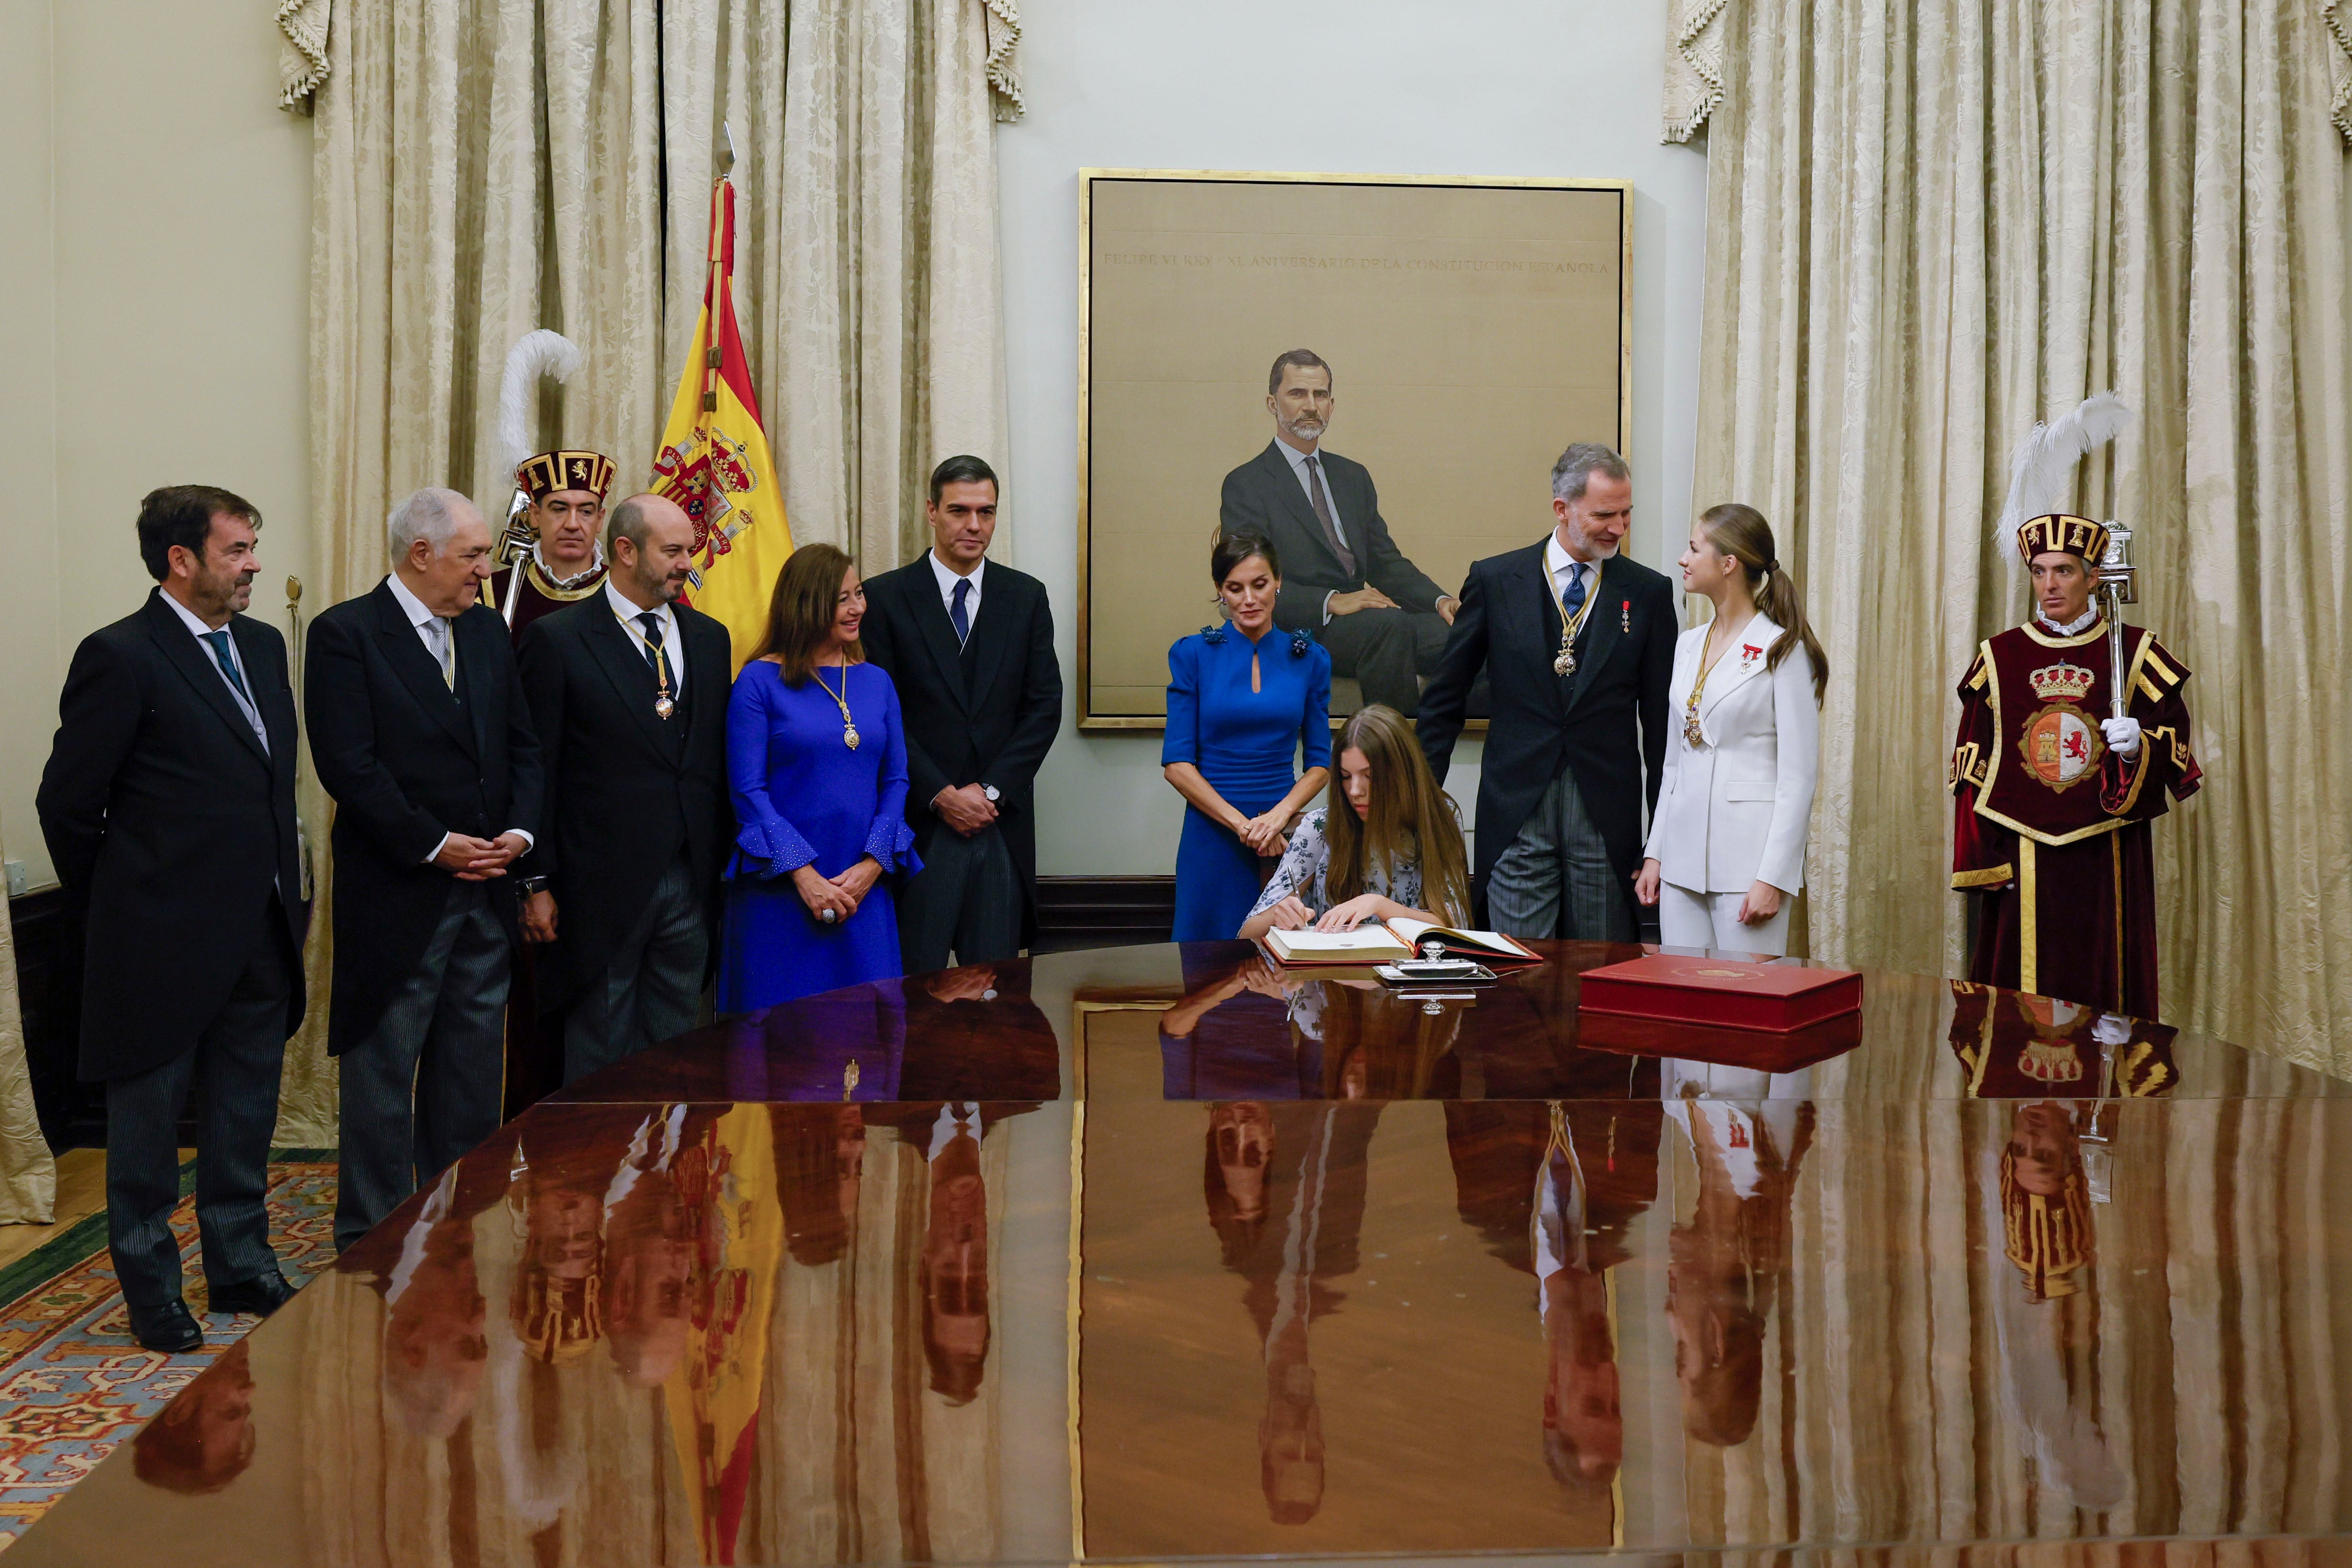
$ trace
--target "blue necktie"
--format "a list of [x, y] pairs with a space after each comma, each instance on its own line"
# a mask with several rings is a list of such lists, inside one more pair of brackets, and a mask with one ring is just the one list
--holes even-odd
[[1572, 622], [1585, 602], [1587, 594], [1582, 563], [1571, 563], [1571, 580], [1563, 599], [1564, 612], [1569, 621]]
[[967, 600], [971, 590], [970, 579], [961, 579], [955, 584], [952, 593], [951, 621], [961, 645], [968, 639], [970, 626]]
[[231, 635], [226, 628], [202, 634], [202, 639], [209, 646], [221, 670], [238, 695], [249, 702], [253, 700], [237, 668], [230, 649]]

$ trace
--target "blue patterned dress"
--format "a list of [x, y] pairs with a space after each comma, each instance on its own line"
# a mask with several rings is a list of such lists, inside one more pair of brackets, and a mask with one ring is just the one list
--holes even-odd
[[[745, 1011], [901, 973], [891, 875], [920, 869], [903, 810], [909, 780], [898, 700], [887, 673], [869, 663], [824, 669], [796, 689], [785, 683], [776, 664], [761, 658], [747, 664], [735, 682], [729, 708], [728, 759], [739, 832], [730, 865], [717, 995], [720, 1012]], [[790, 872], [805, 864], [825, 877], [837, 876], [870, 854], [885, 870], [849, 921], [836, 927], [818, 922], [791, 882]], [[845, 743], [841, 709], [820, 682], [838, 692], [845, 677], [845, 694], [861, 742], [854, 751]]]
[[[1298, 780], [1294, 763], [1302, 750], [1307, 769], [1330, 765], [1328, 711], [1331, 663], [1329, 652], [1305, 634], [1272, 629], [1259, 641], [1260, 690], [1251, 690], [1252, 642], [1229, 625], [1181, 638], [1171, 646], [1162, 763], [1192, 763], [1226, 802], [1252, 817], [1278, 805]], [[1234, 834], [1188, 804], [1178, 852], [1174, 940], [1233, 940], [1260, 893], [1256, 857]]]

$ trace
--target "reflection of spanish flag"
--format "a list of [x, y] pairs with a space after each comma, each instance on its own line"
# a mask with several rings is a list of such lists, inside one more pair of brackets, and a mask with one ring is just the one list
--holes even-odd
[[705, 304], [654, 465], [654, 490], [679, 503], [695, 524], [696, 571], [688, 602], [728, 626], [737, 668], [751, 656], [764, 635], [775, 578], [793, 548], [736, 317], [731, 288], [735, 191], [723, 175], [714, 184]]
[[688, 1305], [688, 1354], [665, 1384], [665, 1405], [705, 1563], [733, 1564], [749, 1502], [760, 1409], [766, 1391], [766, 1362], [785, 1239], [769, 1108], [746, 1104], [733, 1106], [680, 1155], [677, 1182], [688, 1210], [694, 1254]]

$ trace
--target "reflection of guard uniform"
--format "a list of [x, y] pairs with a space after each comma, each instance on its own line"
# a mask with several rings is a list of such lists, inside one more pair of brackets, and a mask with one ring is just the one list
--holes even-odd
[[1969, 982], [1952, 981], [1955, 1008], [1948, 1039], [1967, 1075], [1969, 1095], [1981, 1099], [2027, 1099], [2053, 1094], [2074, 1097], [2159, 1098], [2171, 1094], [2179, 1077], [2172, 1052], [2176, 1028], [2032, 994], [2001, 991]]
[[[2095, 609], [2088, 626], [2065, 635], [2036, 619], [1983, 642], [1960, 683], [1961, 714], [1948, 775], [1957, 804], [1952, 886], [1987, 893], [1990, 900], [1969, 976], [1980, 983], [2053, 994], [2146, 1018], [2157, 1016], [2158, 986], [2151, 821], [2201, 784], [2182, 692], [2189, 671], [2143, 628], [2125, 627], [2124, 654], [2128, 715], [2141, 724], [2142, 747], [2128, 762], [2114, 754], [2102, 737], [2101, 718], [2112, 712], [2109, 627]], [[2087, 519], [2053, 514], [2031, 520], [2018, 531], [2020, 553], [2074, 552], [2094, 570], [2106, 549], [2106, 530]]]
[[[592, 567], [576, 576], [559, 579], [547, 569], [524, 510], [520, 505], [511, 513], [498, 552], [506, 564], [484, 586], [483, 600], [504, 617], [518, 643], [530, 624], [554, 609], [585, 598], [601, 590], [609, 571], [599, 542]], [[608, 499], [614, 474], [614, 460], [596, 452], [560, 449], [534, 455], [517, 467], [516, 484], [520, 500], [533, 506], [558, 490], [593, 491], [601, 503]]]

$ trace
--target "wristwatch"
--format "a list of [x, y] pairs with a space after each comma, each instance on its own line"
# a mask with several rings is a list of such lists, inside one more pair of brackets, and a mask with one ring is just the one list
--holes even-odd
[[543, 875], [533, 875], [520, 879], [517, 885], [521, 897], [528, 898], [545, 890], [548, 883], [548, 878]]
[[983, 784], [982, 788], [985, 798], [992, 804], [997, 803], [1000, 799], [1000, 793], [997, 787], [992, 784]]

